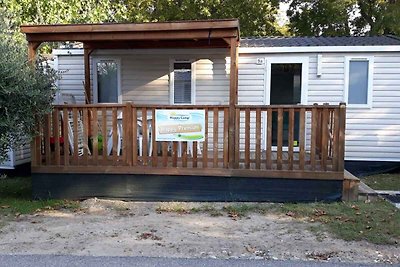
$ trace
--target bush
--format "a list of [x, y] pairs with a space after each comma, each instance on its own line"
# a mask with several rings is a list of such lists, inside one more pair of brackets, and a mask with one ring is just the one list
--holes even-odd
[[50, 69], [43, 59], [37, 59], [35, 63], [35, 67], [28, 63], [27, 56], [27, 44], [15, 39], [16, 33], [10, 33], [2, 24], [0, 27], [0, 162], [6, 158], [7, 150], [19, 144], [36, 133], [35, 130], [36, 121], [43, 119], [44, 115], [50, 111], [55, 91], [54, 83], [56, 78], [56, 73]]

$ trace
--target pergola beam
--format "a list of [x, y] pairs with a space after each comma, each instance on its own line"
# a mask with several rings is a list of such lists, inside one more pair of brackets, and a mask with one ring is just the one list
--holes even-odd
[[190, 31], [167, 31], [129, 32], [69, 32], [61, 33], [57, 32], [35, 33], [26, 33], [27, 40], [33, 42], [40, 42], [49, 41], [53, 42], [62, 41], [77, 41], [81, 42], [100, 41], [119, 41], [142, 40], [182, 40], [205, 39], [220, 39], [233, 37], [237, 38], [237, 30], [231, 29], [223, 30], [225, 29], [220, 29], [198, 30], [194, 29]]

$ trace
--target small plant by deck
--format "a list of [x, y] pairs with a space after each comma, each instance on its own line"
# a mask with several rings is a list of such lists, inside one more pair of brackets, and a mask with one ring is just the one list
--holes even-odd
[[400, 172], [396, 173], [389, 173], [373, 175], [362, 178], [362, 181], [366, 184], [372, 188], [376, 190], [389, 190], [400, 191]]
[[17, 216], [21, 214], [28, 214], [33, 213], [40, 210], [61, 209], [61, 208], [76, 209], [79, 207], [79, 203], [75, 201], [59, 200], [32, 200], [31, 183], [31, 177], [16, 177], [14, 178], [6, 178], [0, 179], [0, 217], [9, 216]]

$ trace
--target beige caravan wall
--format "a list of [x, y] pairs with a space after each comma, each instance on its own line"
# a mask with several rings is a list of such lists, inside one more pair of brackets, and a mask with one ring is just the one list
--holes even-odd
[[107, 50], [97, 51], [93, 53], [92, 57], [100, 58], [109, 56], [119, 58], [122, 66], [121, 71], [121, 80], [122, 98], [123, 102], [127, 101], [131, 101], [138, 104], [170, 104], [170, 90], [169, 83], [170, 65], [173, 60], [194, 62], [195, 82], [195, 104], [228, 104], [229, 90], [229, 74], [230, 66], [227, 65], [228, 49], [203, 49], [199, 50], [187, 49], [158, 49], [156, 50]]
[[[374, 57], [373, 72], [372, 108], [356, 108], [348, 107], [347, 112], [346, 149], [345, 160], [396, 161], [400, 161], [400, 52], [366, 52], [360, 53], [342, 52], [338, 53], [240, 53], [239, 62], [239, 104], [260, 105], [265, 103], [265, 86], [268, 81], [265, 64], [257, 59], [300, 57], [306, 57], [308, 61], [308, 84], [306, 90], [306, 104], [323, 103], [337, 104], [344, 100], [345, 56], [369, 56]], [[120, 50], [95, 52], [92, 57], [99, 56], [113, 56], [120, 57], [122, 62], [122, 84], [123, 100], [137, 103], [160, 104], [169, 104], [169, 59], [194, 59], [196, 63], [196, 104], [227, 104], [229, 92], [229, 58], [227, 49], [211, 49], [189, 50], [158, 49], [134, 51], [130, 50]], [[84, 77], [83, 70], [83, 51], [58, 56], [58, 67], [63, 76], [59, 83], [60, 90], [77, 95], [78, 101], [84, 101], [83, 84]], [[322, 55], [321, 76], [317, 76], [317, 54]]]

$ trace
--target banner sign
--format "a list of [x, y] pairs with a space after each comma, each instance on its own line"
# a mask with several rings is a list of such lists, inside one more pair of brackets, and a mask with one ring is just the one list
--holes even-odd
[[156, 141], [204, 141], [205, 137], [205, 110], [155, 110], [155, 125]]

